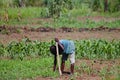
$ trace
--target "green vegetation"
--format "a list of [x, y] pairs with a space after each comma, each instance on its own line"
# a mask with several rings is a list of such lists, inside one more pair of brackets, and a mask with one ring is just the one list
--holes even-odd
[[[57, 22], [51, 23], [46, 23], [43, 25], [47, 24], [49, 28], [50, 27], [52, 26], [56, 28], [59, 27], [66, 27], [79, 28], [93, 28], [102, 26], [106, 26], [110, 28], [113, 27], [119, 27], [120, 23], [120, 20], [113, 21], [109, 22], [103, 21], [105, 20], [101, 21], [98, 21], [98, 22], [91, 20], [88, 18], [85, 19], [85, 22], [84, 20], [82, 21], [77, 20], [74, 18], [59, 18], [59, 19], [55, 21]], [[45, 25], [45, 27], [46, 27], [46, 26]]]
[[80, 41], [76, 42], [76, 46], [77, 56], [79, 58], [85, 57], [91, 59], [97, 58], [97, 59], [101, 58], [102, 59], [114, 59], [118, 57], [119, 59], [120, 53], [119, 55], [120, 49], [120, 41], [116, 41], [112, 40], [114, 41], [99, 40], [82, 40], [84, 41]]
[[[77, 76], [83, 75], [85, 73], [89, 75], [94, 74], [99, 75], [100, 76], [102, 80], [111, 80], [110, 76], [113, 76], [114, 77], [113, 80], [119, 80], [120, 78], [119, 76], [120, 74], [119, 70], [120, 72], [120, 65], [115, 64], [111, 66], [111, 67], [107, 65], [108, 66], [101, 67], [103, 68], [96, 70], [98, 69], [93, 68], [95, 64], [96, 66], [98, 64], [102, 65], [100, 61], [100, 64], [98, 59], [97, 61], [99, 62], [95, 63], [94, 62], [92, 63], [93, 62], [89, 63], [93, 65], [92, 66], [88, 65], [89, 64], [85, 62], [81, 62], [76, 68], [75, 66], [76, 70], [80, 71], [77, 73]], [[104, 61], [103, 60], [103, 62], [104, 62]], [[106, 62], [106, 64], [107, 64], [107, 63]]]
[[[1, 6], [0, 15], [0, 25], [10, 25], [14, 26], [18, 25], [22, 26], [30, 24], [28, 25], [31, 27], [35, 27], [36, 26], [39, 27], [43, 26], [46, 27], [46, 26], [49, 27], [91, 27], [89, 28], [102, 26], [104, 25], [108, 27], [119, 27], [120, 23], [119, 19], [116, 18], [119, 18], [120, 11], [119, 10], [118, 5], [120, 2], [116, 0], [117, 1], [108, 0], [109, 6], [108, 6], [109, 8], [107, 12], [104, 12], [104, 1], [102, 0], [82, 0], [62, 0], [63, 1], [59, 0], [32, 0], [28, 1], [28, 0], [23, 1], [23, 4], [25, 4], [25, 7], [18, 6], [19, 2], [18, 0], [1, 0], [0, 2]], [[117, 19], [118, 20], [113, 21], [109, 21], [109, 19], [107, 22], [103, 20], [103, 21], [96, 22], [91, 20], [87, 18], [85, 21], [78, 20], [76, 19], [82, 16], [83, 17], [100, 16], [102, 16], [106, 18], [111, 17], [113, 17]], [[53, 19], [51, 20], [54, 22], [49, 23], [49, 22], [37, 20], [38, 19], [50, 19], [48, 18], [52, 16]], [[94, 12], [92, 8], [96, 8], [95, 9]], [[93, 7], [91, 8], [92, 5], [95, 6]], [[35, 26], [33, 25], [31, 24], [35, 24]], [[98, 7], [95, 7], [96, 5]], [[57, 17], [58, 15], [59, 17], [59, 18]], [[91, 5], [92, 2], [93, 4]], [[113, 3], [115, 4], [110, 4]], [[117, 9], [116, 7], [117, 4]]]
[[[100, 11], [96, 11], [104, 7], [103, 5], [104, 1], [98, 0], [95, 2], [97, 0], [84, 0], [86, 1], [78, 0], [73, 1], [71, 0], [62, 0], [64, 1], [58, 0], [42, 0], [38, 1], [36, 0], [31, 0], [26, 2], [25, 0], [24, 5], [25, 3], [26, 7], [20, 7], [18, 6], [19, 2], [18, 0], [15, 0], [15, 4], [13, 0], [8, 1], [6, 0], [5, 1], [1, 0], [2, 1], [0, 3], [4, 5], [0, 5], [3, 6], [0, 11], [0, 25], [2, 25], [23, 26], [28, 25], [28, 26], [36, 28], [37, 27], [51, 27], [55, 28], [62, 27], [75, 27], [79, 28], [83, 27], [92, 28], [101, 26], [112, 27], [119, 27], [120, 23], [120, 21], [117, 17], [119, 18], [119, 13], [120, 15], [119, 9], [116, 13], [116, 11], [113, 13]], [[112, 21], [100, 21], [96, 22], [91, 20], [92, 19], [86, 18], [86, 19], [82, 21], [77, 18], [82, 17], [80, 16], [84, 17], [97, 16], [104, 16], [105, 18], [110, 17], [116, 17], [116, 19], [118, 20]], [[51, 17], [52, 16], [53, 18], [51, 22], [43, 21], [39, 20], [39, 19]], [[97, 6], [94, 12], [90, 7], [91, 5], [91, 3], [95, 3], [92, 5], [94, 6], [98, 5]], [[110, 0], [109, 2], [109, 6], [112, 1]], [[111, 11], [112, 12], [114, 11], [114, 7]], [[113, 6], [117, 5], [116, 2], [115, 3]], [[9, 6], [13, 4], [15, 6]], [[38, 4], [36, 4], [36, 1], [37, 1]], [[57, 17], [58, 15], [59, 17], [59, 18]], [[33, 25], [34, 23], [35, 25], [35, 26]], [[111, 7], [110, 9], [112, 9]], [[15, 7], [16, 6], [18, 7]]]
[[96, 21], [89, 19], [91, 18], [86, 18], [86, 19], [82, 21], [78, 19], [80, 18], [66, 18], [62, 17], [58, 19], [55, 19], [55, 22], [52, 18], [51, 21], [47, 22], [49, 21], [45, 20], [47, 21], [43, 21], [42, 19], [34, 19], [34, 18], [31, 20], [25, 19], [21, 21], [16, 20], [18, 19], [14, 20], [9, 20], [8, 22], [4, 21], [0, 21], [0, 25], [5, 25], [16, 26], [20, 25], [18, 26], [20, 27], [26, 26], [34, 28], [43, 27], [47, 27], [58, 28], [62, 27], [77, 28], [94, 28], [102, 26], [110, 28], [119, 28], [120, 26], [120, 22], [119, 18], [118, 20], [108, 21], [104, 20]]
[[39, 76], [46, 77], [57, 77], [59, 75], [57, 71], [55, 72], [52, 71], [52, 62], [51, 64], [52, 58], [48, 57], [43, 57], [45, 58], [40, 57], [38, 58], [32, 58], [26, 59], [22, 61], [18, 60], [0, 60], [0, 80], [14, 80], [18, 79], [16, 80], [26, 79], [24, 80], [29, 79], [33, 79], [38, 76], [41, 77]]
[[49, 51], [49, 47], [52, 43], [51, 41], [51, 44], [47, 42], [32, 41], [27, 38], [24, 39], [20, 42], [16, 42], [14, 41], [9, 44], [5, 47], [5, 46], [1, 44], [0, 47], [0, 55], [3, 56], [8, 56], [9, 57], [10, 56], [12, 58], [20, 58], [22, 61], [25, 56], [30, 56], [34, 57], [39, 55], [39, 56], [43, 55], [41, 56], [49, 56], [50, 55]]
[[18, 20], [19, 17], [21, 17], [21, 19], [31, 18], [35, 18], [40, 17], [40, 16], [42, 9], [43, 8], [37, 7], [29, 7], [19, 8], [15, 7], [17, 8], [2, 8], [0, 11], [0, 16], [1, 18], [0, 19], [3, 20], [4, 20], [5, 14], [8, 14], [8, 19], [11, 20]]
[[[53, 59], [49, 57], [46, 57], [42, 58], [44, 57], [32, 58], [28, 57], [22, 61], [17, 59], [18, 60], [12, 60], [6, 59], [0, 60], [0, 79], [3, 80], [17, 80], [21, 79], [24, 80], [29, 79], [33, 79], [33, 80], [38, 77], [38, 78], [41, 77], [45, 77], [43, 78], [49, 77], [53, 79], [59, 76], [59, 75], [58, 71], [54, 72], [52, 70], [52, 63]], [[76, 78], [75, 77], [83, 75], [85, 73], [89, 75], [95, 74], [100, 76], [101, 78], [106, 80], [110, 80], [109, 78], [110, 76], [114, 76], [115, 77], [114, 80], [119, 80], [120, 78], [120, 71], [119, 73], [120, 69], [120, 66], [116, 65], [118, 64], [115, 64], [111, 66], [107, 66], [100, 69], [102, 70], [97, 70], [93, 68], [93, 67], [89, 65], [85, 62], [81, 62], [81, 63], [78, 64], [80, 65], [76, 65], [75, 68], [76, 71], [74, 76], [70, 77], [70, 79], [74, 79], [76, 80]], [[94, 63], [90, 63], [94, 65], [96, 64]], [[67, 65], [69, 68], [68, 64]]]
[[57, 9], [67, 8], [66, 9], [80, 8], [82, 4], [83, 5], [84, 4], [90, 8], [97, 11], [102, 11], [106, 10], [111, 12], [118, 11], [119, 9], [119, 5], [120, 1], [118, 0], [113, 0], [115, 1], [109, 0], [83, 0], [85, 1], [81, 0], [38, 0], [40, 1], [36, 0], [1, 0], [0, 3], [1, 5], [0, 6], [1, 8], [6, 7], [4, 8], [13, 7], [24, 7], [35, 6], [40, 7], [42, 6], [49, 7], [50, 9], [51, 5], [55, 5], [52, 7], [54, 7], [53, 11]]
[[[101, 40], [83, 40], [79, 41], [75, 41], [76, 49], [76, 58], [80, 58], [97, 59], [112, 59], [119, 58], [120, 56], [119, 51], [120, 53], [120, 41], [114, 41], [116, 40], [111, 41]], [[42, 42], [36, 41], [32, 41], [26, 38], [24, 39], [20, 42], [12, 42], [9, 44], [5, 46], [1, 44], [0, 47], [0, 56], [2, 57], [4, 56], [9, 57], [13, 59], [14, 59], [18, 58], [22, 60], [25, 58], [23, 57], [29, 56], [34, 57], [39, 56], [43, 56], [43, 57], [47, 56], [51, 56], [49, 49], [50, 45], [52, 45], [54, 42], [53, 41], [49, 42]]]
[[[18, 29], [14, 29], [16, 33], [19, 33], [20, 31], [18, 27], [33, 27], [31, 28], [46, 27], [59, 28], [63, 27], [78, 28], [94, 28], [98, 27], [103, 26], [110, 28], [119, 28], [120, 26], [120, 0], [67, 0], [0, 0], [0, 27], [1, 25], [14, 26], [13, 28], [17, 26]], [[53, 72], [52, 69], [52, 63], [53, 59], [51, 58], [52, 56], [50, 53], [49, 48], [52, 44], [56, 44], [53, 40], [49, 42], [33, 41], [32, 41], [27, 38], [24, 39], [18, 42], [17, 41], [13, 41], [8, 44], [4, 45], [5, 44], [0, 43], [0, 80], [19, 80], [34, 79], [37, 77], [47, 77], [54, 78], [59, 76], [58, 72]], [[119, 41], [115, 40], [110, 41], [108, 40], [96, 40], [90, 39], [92, 40], [85, 40], [75, 41], [76, 49], [76, 58], [79, 59], [87, 59], [100, 61], [105, 60], [112, 60], [119, 59], [120, 57], [120, 39]], [[93, 66], [91, 66], [84, 62], [80, 63], [78, 64], [80, 65], [75, 66], [76, 71], [74, 76], [71, 77], [70, 80], [76, 79], [74, 78], [80, 76], [83, 74], [91, 75], [95, 74], [103, 78], [101, 79], [103, 80], [108, 80], [110, 79], [106, 77], [112, 76], [116, 78], [113, 79], [120, 80], [120, 66], [118, 62], [118, 64], [113, 61], [111, 63], [114, 65], [110, 66], [106, 66], [99, 70], [97, 70], [93, 68], [94, 64], [98, 64], [94, 61], [90, 63]], [[5, 30], [1, 28], [1, 29], [0, 33], [5, 34], [9, 34], [10, 30], [5, 29]], [[99, 21], [99, 17], [101, 17], [105, 18], [105, 20], [101, 19]], [[93, 17], [98, 17], [98, 22], [97, 19], [93, 20]], [[69, 67], [68, 64], [70, 63], [67, 63], [67, 67]], [[99, 64], [102, 65], [101, 61]]]

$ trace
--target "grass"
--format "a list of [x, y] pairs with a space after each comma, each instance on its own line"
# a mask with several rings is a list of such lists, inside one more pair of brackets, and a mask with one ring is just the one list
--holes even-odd
[[[94, 12], [90, 10], [91, 9], [85, 7], [81, 7], [81, 9], [74, 9], [70, 11], [67, 12], [69, 13], [65, 13], [61, 18], [55, 20], [55, 22], [53, 18], [52, 21], [49, 22], [45, 20], [40, 19], [46, 16], [45, 12], [45, 8], [37, 7], [26, 7], [24, 8], [7, 8], [9, 19], [10, 20], [6, 21], [4, 19], [4, 14], [6, 13], [4, 8], [0, 10], [0, 25], [5, 25], [3, 24], [15, 26], [17, 25], [22, 26], [26, 26], [26, 25], [30, 27], [52, 27], [56, 28], [61, 27], [74, 27], [79, 28], [83, 27], [88, 28], [92, 28], [101, 26], [112, 27], [120, 27], [119, 24], [120, 26], [120, 20], [110, 21], [109, 20], [107, 21], [102, 20], [97, 22], [87, 18], [84, 20], [78, 20], [78, 17], [84, 16], [82, 17], [91, 16], [96, 16], [111, 17], [115, 18], [120, 17], [119, 14], [120, 12], [111, 13], [105, 12], [107, 13], [99, 12]], [[21, 20], [18, 20], [19, 16], [17, 15], [20, 14]], [[44, 14], [42, 14], [43, 12]]]
[[[98, 67], [96, 66], [95, 68], [95, 65], [98, 65], [98, 63], [90, 63], [83, 62], [79, 63], [79, 65], [75, 66], [75, 69], [79, 71], [75, 72], [79, 75], [78, 76], [86, 74], [90, 76], [94, 75], [98, 76], [103, 80], [119, 80], [120, 79], [119, 75], [120, 77], [120, 71], [119, 73], [120, 67], [120, 65], [116, 64], [112, 64], [112, 66], [108, 66], [109, 63], [107, 63], [99, 64], [100, 65], [98, 66], [102, 68], [97, 69]], [[102, 65], [106, 65], [107, 66], [102, 67]], [[115, 78], [111, 78], [111, 76], [113, 77]], [[91, 60], [86, 60], [88, 61], [92, 60], [90, 59]], [[97, 60], [95, 61], [100, 61], [98, 60]], [[94, 61], [93, 59], [92, 61]]]
[[[74, 9], [70, 11], [70, 14], [66, 14], [65, 17], [62, 17], [58, 19], [54, 22], [49, 22], [45, 21], [35, 20], [32, 18], [40, 18], [44, 16], [45, 15], [41, 15], [42, 8], [33, 7], [29, 7], [27, 8], [7, 8], [9, 17], [9, 21], [7, 22], [3, 20], [4, 12], [5, 14], [5, 9], [1, 9], [0, 12], [0, 25], [5, 25], [3, 24], [9, 25], [13, 25], [11, 26], [17, 25], [22, 26], [27, 25], [31, 27], [43, 27], [41, 26], [48, 27], [52, 27], [56, 28], [61, 27], [74, 27], [78, 28], [83, 27], [89, 28], [98, 27], [103, 25], [109, 27], [120, 27], [120, 20], [117, 20], [109, 22], [102, 21], [96, 22], [89, 19], [84, 20], [86, 21], [80, 21], [75, 19], [79, 16], [94, 16], [115, 17], [119, 17], [119, 14], [120, 12], [112, 13], [106, 13], [92, 12], [84, 7], [81, 9]], [[53, 72], [52, 69], [52, 64], [53, 59], [49, 57], [41, 57], [37, 58], [23, 59], [22, 61], [19, 59], [13, 59], [9, 60], [6, 59], [0, 60], [0, 80], [4, 80], [29, 79], [34, 79], [34, 78], [39, 76], [46, 77], [52, 77], [54, 78], [58, 76], [59, 75], [58, 72]], [[81, 70], [81, 69], [90, 75], [91, 73], [91, 68], [84, 63], [79, 66], [74, 67], [77, 69], [78, 68]], [[117, 71], [120, 70], [120, 66], [113, 68], [111, 71], [112, 74], [114, 74], [118, 75]], [[100, 72], [99, 74], [104, 77], [104, 76], [108, 74], [106, 71], [106, 68], [103, 68]], [[17, 20], [19, 10], [22, 17], [22, 20], [20, 21]], [[81, 58], [88, 55], [86, 55], [85, 51], [84, 54], [80, 54], [79, 57], [80, 58]], [[85, 49], [86, 51], [90, 53], [90, 51], [88, 51], [89, 50], [91, 49], [91, 46], [88, 46], [89, 49]], [[88, 57], [92, 58], [91, 57], [91, 54], [90, 56], [89, 54]], [[114, 46], [111, 47], [114, 49]], [[81, 53], [82, 53], [83, 50], [81, 50]], [[80, 66], [83, 68], [79, 68]], [[82, 75], [82, 72], [78, 72], [81, 73]], [[91, 50], [92, 53], [93, 50]], [[94, 56], [94, 55], [92, 56], [93, 58]], [[78, 50], [80, 49], [79, 47]], [[105, 55], [100, 55], [103, 56]], [[85, 45], [87, 45], [86, 43]], [[33, 25], [34, 24], [36, 25]]]
[[24, 61], [16, 60], [0, 60], [0, 80], [14, 80], [19, 79], [17, 80], [22, 79], [30, 79], [28, 78], [32, 79], [30, 78], [34, 79], [34, 78], [39, 76], [40, 78], [40, 76], [45, 77], [57, 77], [59, 75], [58, 72], [53, 72], [52, 69], [52, 62], [51, 64], [52, 58], [48, 57], [44, 58], [40, 57], [38, 58], [31, 58], [30, 60], [28, 59], [22, 60]]
[[[46, 58], [40, 57], [35, 58], [25, 57], [27, 58], [22, 61], [17, 59], [1, 59], [0, 62], [0, 80], [26, 80], [28, 79], [33, 80], [38, 77], [42, 77], [46, 78], [49, 77], [53, 79], [54, 79], [58, 78], [59, 74], [59, 72], [58, 71], [54, 72], [52, 71], [52, 67], [53, 65], [51, 61], [53, 61], [53, 57], [44, 57]], [[88, 64], [85, 62], [80, 62], [76, 62], [75, 69], [75, 73], [72, 77], [71, 75], [71, 79], [74, 78], [76, 80], [75, 78], [87, 74], [88, 76], [92, 76], [94, 74], [97, 76], [101, 77], [103, 79], [107, 80], [111, 80], [111, 76], [115, 77], [112, 79], [114, 80], [118, 80], [120, 79], [119, 74], [120, 76], [120, 65], [118, 63], [112, 64], [112, 66], [104, 67], [100, 69], [93, 68], [91, 65], [91, 64], [96, 65], [98, 65], [98, 63], [92, 63]], [[66, 63], [66, 67], [65, 71], [70, 68], [70, 66], [69, 59]], [[102, 64], [100, 64], [100, 66], [102, 65], [106, 65], [106, 66], [110, 64], [105, 63], [104, 60], [103, 61], [104, 63]], [[89, 61], [93, 61], [95, 60], [86, 60]], [[95, 61], [98, 61], [98, 62], [100, 61], [96, 59]], [[81, 61], [79, 60], [81, 59], [76, 59], [79, 61]], [[81, 60], [82, 61], [82, 58]], [[111, 70], [108, 70], [109, 69]]]
[[119, 24], [120, 26], [120, 20], [111, 21], [109, 22], [102, 20], [97, 22], [90, 19], [86, 19], [82, 21], [80, 20], [78, 20], [74, 18], [61, 18], [59, 19], [55, 22], [53, 24], [51, 23], [45, 23], [50, 25], [48, 26], [61, 27], [67, 27], [80, 28], [93, 28], [103, 26], [110, 27], [108, 28], [116, 27], [120, 27]]
[[[21, 60], [17, 57], [12, 59], [5, 58], [10, 56], [2, 56], [0, 58], [0, 80], [20, 80], [33, 79], [33, 80], [38, 77], [49, 77], [55, 79], [56, 79], [59, 75], [58, 71], [54, 72], [52, 71], [53, 65], [53, 56], [49, 55], [49, 45], [54, 43], [53, 42], [53, 41], [49, 43], [45, 42], [40, 42], [34, 41], [36, 42], [30, 42], [29, 39], [24, 39], [21, 41], [27, 41], [27, 42], [21, 42], [18, 44], [17, 44], [13, 42], [8, 48], [10, 48], [9, 50], [12, 54], [15, 53], [17, 54], [13, 55], [13, 56], [17, 56], [15, 55], [18, 54], [20, 55], [23, 54], [26, 49], [25, 55], [27, 52], [32, 54], [34, 55], [29, 55], [24, 57], [25, 58]], [[92, 76], [92, 74], [95, 74], [103, 79], [110, 80], [110, 76], [112, 76], [116, 79], [113, 80], [118, 80], [120, 79], [119, 74], [120, 76], [120, 67], [119, 62], [116, 61], [117, 60], [119, 61], [119, 56], [120, 49], [118, 48], [120, 45], [119, 46], [120, 41], [112, 41], [112, 42], [100, 40], [80, 40], [82, 41], [77, 41], [75, 42], [76, 46], [76, 59], [79, 60], [86, 59], [88, 60], [86, 61], [83, 60], [82, 62], [76, 61], [75, 70], [75, 75], [70, 79], [75, 79], [75, 78], [85, 74]], [[100, 67], [102, 65], [109, 65], [106, 67], [104, 67], [99, 70], [99, 68], [95, 70], [93, 66], [97, 65], [97, 67], [99, 63]], [[66, 62], [66, 69], [69, 70], [70, 70], [70, 63], [68, 62]], [[4, 52], [6, 48], [3, 49], [3, 47], [1, 43], [0, 52], [1, 53], [6, 54], [2, 53]], [[38, 51], [38, 50], [40, 50], [39, 54], [41, 55], [40, 56], [36, 55], [35, 57], [34, 54], [39, 52]], [[28, 42], [30, 44], [28, 45], [26, 45], [24, 44]], [[103, 61], [110, 61], [109, 63], [105, 62]], [[108, 63], [112, 64], [112, 66], [108, 66], [110, 65]], [[87, 63], [87, 61], [90, 61], [92, 62]], [[7, 54], [9, 55], [11, 53]], [[116, 60], [115, 61], [111, 61], [114, 60]], [[40, 54], [41, 52], [42, 54]], [[107, 53], [107, 57], [106, 55]], [[107, 58], [108, 56], [108, 60]], [[109, 67], [109, 71], [108, 69]], [[32, 52], [29, 52], [30, 51]]]
[[[41, 14], [42, 8], [41, 7], [24, 7], [24, 8], [2, 8], [0, 12], [0, 16], [4, 16], [5, 13], [7, 13], [9, 17], [9, 19], [13, 20], [12, 19], [16, 19], [18, 16], [19, 13], [20, 15], [24, 20], [25, 18], [36, 18], [36, 17], [40, 17], [40, 14]], [[5, 11], [5, 10], [7, 10]], [[6, 12], [7, 11], [7, 12]]]
[[41, 20], [43, 19], [40, 19], [36, 20], [38, 19], [33, 19], [31, 20], [25, 19], [21, 21], [14, 20], [10, 20], [9, 22], [0, 21], [0, 25], [5, 25], [3, 24], [14, 26], [20, 26], [18, 27], [22, 26], [26, 26], [35, 28], [42, 27], [47, 27], [58, 28], [63, 27], [78, 28], [94, 28], [98, 27], [103, 26], [111, 28], [119, 28], [120, 26], [120, 20], [110, 21], [106, 21], [102, 20], [97, 22], [90, 19], [86, 19], [82, 21], [80, 20], [78, 20], [74, 18], [61, 18], [57, 19], [54, 23], [53, 19], [51, 22], [45, 21]]

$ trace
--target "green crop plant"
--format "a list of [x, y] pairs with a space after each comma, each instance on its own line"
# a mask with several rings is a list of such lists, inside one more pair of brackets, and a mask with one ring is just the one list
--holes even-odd
[[[119, 80], [120, 78], [120, 65], [118, 64], [116, 65], [115, 63], [110, 69], [110, 71], [108, 72], [110, 76], [115, 76], [116, 77], [115, 80]], [[109, 79], [109, 75], [108, 78], [107, 80]]]
[[[106, 59], [112, 59], [119, 58], [120, 56], [120, 41], [114, 41], [116, 40], [111, 41], [103, 40], [82, 40], [78, 41], [73, 41], [75, 42], [76, 50], [75, 49], [76, 53], [76, 58], [80, 58], [97, 59], [101, 59], [99, 58]], [[11, 42], [7, 45], [5, 47], [2, 43], [0, 46], [0, 51], [1, 55], [0, 56], [4, 56], [6, 55], [12, 58], [20, 58], [22, 60], [24, 57], [29, 56], [35, 57], [36, 56], [51, 56], [49, 48], [52, 45], [56, 43], [53, 40], [49, 42], [43, 42], [39, 41], [35, 40], [37, 41], [32, 41], [27, 38], [23, 39], [23, 40], [19, 42], [14, 42], [16, 41]]]
[[86, 64], [88, 63], [82, 62], [80, 65], [81, 74], [82, 73], [88, 73], [86, 74], [90, 75], [92, 71], [91, 67]]
[[0, 43], [0, 56], [4, 56], [5, 51], [4, 50], [4, 45]]
[[104, 67], [100, 70], [99, 74], [101, 77], [105, 77], [108, 73], [107, 69], [108, 68]]
[[76, 53], [78, 58], [86, 57], [90, 59], [99, 58], [110, 59], [114, 59], [120, 56], [119, 52], [120, 50], [119, 46], [120, 48], [120, 41], [116, 41], [112, 40], [114, 41], [99, 40], [82, 40], [77, 42], [76, 43]]
[[[58, 76], [57, 71], [53, 73], [52, 70], [52, 64], [50, 64], [52, 60], [52, 59], [49, 48], [51, 45], [55, 44], [55, 41], [53, 40], [48, 42], [36, 41], [38, 40], [33, 41], [27, 38], [25, 38], [19, 42], [15, 41], [8, 43], [10, 44], [3, 45], [1, 42], [0, 47], [0, 59], [1, 57], [0, 65], [1, 69], [0, 70], [0, 75], [3, 76], [1, 79], [11, 79], [13, 80], [17, 78], [17, 79], [21, 79], [32, 78], [39, 76], [46, 77], [54, 76]], [[120, 41], [114, 40], [110, 41], [104, 40], [96, 40], [90, 39], [92, 40], [75, 40], [76, 52], [76, 58], [78, 59], [82, 58], [89, 59], [108, 59], [115, 59], [120, 58]], [[117, 64], [115, 63], [111, 69], [110, 67], [110, 72], [108, 65], [107, 67], [103, 67], [99, 72], [95, 69], [92, 68], [94, 67], [90, 67], [86, 62], [81, 62], [83, 63], [77, 64], [79, 65], [74, 67], [77, 71], [76, 76], [81, 75], [85, 73], [87, 73], [88, 75], [92, 75], [90, 74], [95, 73], [102, 77], [104, 79], [110, 75], [114, 75], [114, 76], [119, 78], [120, 66], [116, 66]], [[1, 56], [2, 58], [7, 57], [5, 56], [13, 58], [10, 60], [2, 60]], [[68, 62], [66, 67], [71, 67], [67, 65], [69, 64]], [[74, 76], [70, 78], [74, 80]], [[17, 60], [14, 60], [15, 59]], [[93, 62], [92, 63], [93, 65]]]

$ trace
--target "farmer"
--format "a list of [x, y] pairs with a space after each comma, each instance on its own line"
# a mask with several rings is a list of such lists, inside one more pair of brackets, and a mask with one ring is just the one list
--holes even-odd
[[[61, 61], [62, 59], [61, 64], [61, 72], [64, 73], [66, 72], [64, 72], [65, 62], [68, 58], [69, 55], [70, 63], [71, 63], [70, 68], [71, 72], [69, 73], [72, 74], [74, 73], [74, 69], [75, 57], [75, 49], [74, 42], [70, 40], [66, 40], [62, 39], [64, 40], [60, 40], [57, 38], [55, 38], [55, 42], [57, 42], [58, 43], [59, 55], [62, 55], [62, 57]], [[53, 71], [57, 70], [56, 69], [57, 59], [57, 54], [56, 47], [57, 46], [53, 45], [50, 47], [50, 51], [54, 56], [54, 62]]]

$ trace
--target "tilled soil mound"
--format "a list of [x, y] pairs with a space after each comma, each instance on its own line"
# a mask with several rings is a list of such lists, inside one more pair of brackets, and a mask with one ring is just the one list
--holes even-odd
[[8, 34], [13, 33], [19, 33], [21, 31], [26, 31], [39, 32], [76, 32], [89, 31], [120, 31], [120, 28], [110, 28], [102, 26], [95, 28], [74, 28], [64, 27], [58, 28], [44, 27], [40, 27], [35, 29], [35, 28], [26, 27], [22, 27], [10, 26], [9, 26], [4, 25], [0, 26], [0, 33]]

